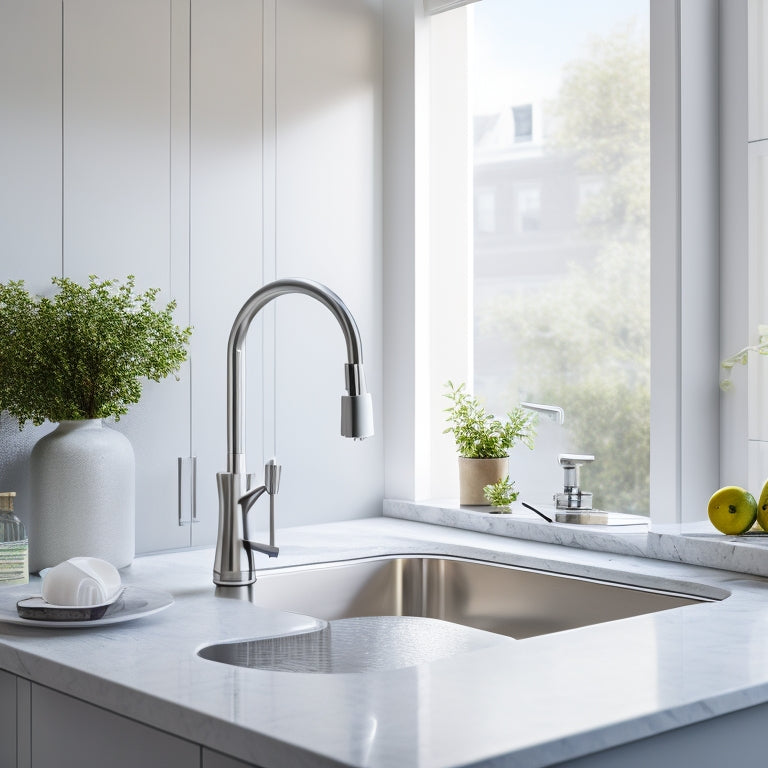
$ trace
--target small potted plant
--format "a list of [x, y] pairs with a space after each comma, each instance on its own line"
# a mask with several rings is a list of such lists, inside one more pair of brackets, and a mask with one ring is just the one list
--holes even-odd
[[132, 562], [134, 546], [134, 455], [127, 437], [103, 426], [102, 419], [112, 418], [116, 421], [141, 397], [143, 379], [159, 380], [176, 373], [186, 356], [191, 329], [178, 327], [173, 320], [174, 301], [161, 310], [153, 308], [158, 289], [135, 294], [135, 278], [130, 275], [124, 283], [91, 277], [86, 287], [66, 278], [51, 279], [58, 290], [52, 297], [31, 296], [21, 280], [0, 285], [0, 410], [7, 410], [23, 430], [25, 423], [59, 422], [57, 428], [36, 442], [31, 454], [30, 571], [35, 571], [77, 555], [100, 556], [120, 568]]
[[453, 434], [459, 458], [460, 505], [490, 505], [483, 489], [489, 485], [494, 485], [508, 475], [509, 450], [518, 443], [533, 449], [535, 433], [535, 415], [518, 406], [507, 414], [503, 421], [486, 412], [478, 399], [467, 392], [464, 383], [455, 386], [450, 380], [446, 385], [448, 391], [444, 394], [452, 403], [446, 410], [448, 426], [443, 432]]
[[508, 474], [504, 478], [491, 485], [486, 485], [483, 489], [484, 495], [494, 510], [499, 513], [506, 514], [510, 512], [510, 505], [517, 500], [519, 493], [515, 490], [513, 480], [511, 482]]

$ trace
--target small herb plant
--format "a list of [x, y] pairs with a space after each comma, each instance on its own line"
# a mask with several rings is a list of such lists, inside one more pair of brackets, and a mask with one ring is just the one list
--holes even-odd
[[506, 421], [502, 421], [487, 413], [476, 397], [468, 394], [464, 383], [455, 386], [450, 380], [446, 385], [448, 390], [445, 395], [452, 403], [446, 410], [448, 426], [443, 432], [453, 434], [459, 455], [468, 458], [502, 458], [508, 456], [510, 450], [518, 441], [532, 450], [535, 434], [535, 415], [518, 406], [507, 414]]
[[20, 429], [28, 419], [38, 425], [48, 420], [53, 422], [113, 417], [117, 421], [142, 395], [142, 379], [159, 380], [177, 372], [186, 357], [191, 328], [178, 327], [171, 316], [177, 304], [172, 300], [163, 310], [153, 307], [159, 289], [150, 289], [142, 293], [134, 293], [135, 277], [129, 276], [123, 284], [91, 276], [86, 287], [66, 278], [51, 279], [58, 290], [51, 298], [31, 295], [25, 288], [23, 280], [0, 284], [0, 406], [18, 420]]
[[514, 482], [510, 480], [508, 475], [494, 484], [484, 486], [483, 490], [485, 498], [489, 501], [492, 506], [508, 511], [511, 504], [517, 500], [519, 494], [514, 488]]

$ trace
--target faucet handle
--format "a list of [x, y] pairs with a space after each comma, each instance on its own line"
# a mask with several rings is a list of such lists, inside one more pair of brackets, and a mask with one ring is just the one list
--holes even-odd
[[[257, 551], [270, 557], [278, 557], [279, 547], [275, 546], [275, 497], [278, 492], [282, 467], [276, 461], [274, 457], [265, 464], [265, 476], [264, 485], [260, 486], [239, 499], [242, 510], [242, 525], [243, 535], [242, 544], [248, 559], [249, 572], [252, 576], [254, 570], [253, 553]], [[269, 529], [270, 533], [269, 544], [253, 541], [248, 538], [248, 530], [247, 515], [248, 511], [253, 504], [263, 493], [267, 493], [269, 497]]]
[[255, 551], [265, 554], [269, 557], [277, 557], [279, 552], [279, 547], [249, 540], [243, 540], [243, 546], [248, 554], [250, 563], [251, 553]]
[[276, 460], [273, 456], [265, 465], [265, 475], [264, 486], [267, 492], [271, 497], [278, 493], [279, 489], [282, 466], [276, 463]]

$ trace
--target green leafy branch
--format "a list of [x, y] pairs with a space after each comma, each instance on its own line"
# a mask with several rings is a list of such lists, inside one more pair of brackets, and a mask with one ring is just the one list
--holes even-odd
[[510, 481], [509, 475], [493, 484], [484, 486], [483, 491], [485, 497], [490, 503], [494, 507], [509, 511], [509, 506], [518, 499], [519, 492], [514, 489], [514, 482]]
[[124, 283], [90, 276], [88, 286], [82, 286], [68, 278], [53, 278], [52, 282], [59, 290], [50, 298], [31, 295], [24, 287], [24, 281], [10, 281], [0, 286], [0, 410], [7, 410], [19, 423], [20, 429], [28, 419], [35, 423], [114, 417], [117, 421], [142, 395], [142, 379], [158, 381], [177, 372], [186, 358], [191, 327], [177, 327], [172, 317], [177, 303], [171, 300], [162, 310], [153, 308], [159, 289], [134, 294], [135, 278], [129, 275]]
[[747, 365], [749, 353], [754, 352], [763, 355], [768, 355], [768, 325], [758, 325], [759, 340], [758, 344], [745, 347], [735, 354], [727, 358], [721, 362], [721, 366], [726, 372], [720, 383], [720, 387], [724, 390], [728, 390], [732, 388], [731, 373], [736, 364]]
[[506, 421], [502, 421], [486, 411], [477, 398], [467, 393], [464, 382], [456, 386], [450, 381], [446, 385], [448, 390], [445, 395], [452, 403], [445, 411], [449, 425], [443, 432], [453, 434], [458, 454], [467, 458], [501, 458], [507, 456], [512, 446], [519, 442], [532, 450], [535, 436], [535, 415], [518, 406], [507, 414]]

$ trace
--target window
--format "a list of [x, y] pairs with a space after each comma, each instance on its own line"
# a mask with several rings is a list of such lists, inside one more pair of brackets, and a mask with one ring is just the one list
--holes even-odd
[[560, 405], [567, 415], [563, 427], [541, 423], [540, 446], [531, 456], [525, 448], [516, 451], [510, 468], [523, 498], [546, 504], [562, 483], [557, 452], [595, 454], [596, 462], [583, 470], [584, 489], [594, 492], [596, 507], [649, 514], [650, 337], [649, 106], [649, 0], [571, 2], [567, 0], [483, 0], [468, 9], [469, 51], [469, 107], [471, 111], [475, 229], [472, 242], [473, 282], [473, 388], [494, 413], [503, 413], [520, 401]]
[[[406, 0], [385, 4], [385, 181], [384, 230], [386, 403], [388, 416], [385, 492], [388, 498], [449, 498], [457, 496], [455, 449], [443, 434], [445, 402], [441, 385], [448, 379], [468, 382], [497, 412], [509, 406], [485, 386], [474, 365], [485, 343], [496, 361], [529, 387], [525, 361], [512, 354], [516, 338], [507, 349], [475, 334], [474, 307], [485, 297], [475, 286], [476, 241], [506, 233], [528, 248], [528, 257], [515, 259], [513, 248], [488, 252], [485, 267], [495, 269], [511, 255], [523, 272], [509, 280], [487, 280], [489, 293], [506, 282], [522, 297], [543, 289], [556, 264], [547, 242], [563, 235], [557, 228], [609, 226], [622, 211], [620, 206], [594, 204], [621, 176], [581, 167], [572, 182], [548, 184], [530, 173], [499, 185], [482, 180], [478, 138], [484, 134], [483, 160], [489, 167], [502, 137], [514, 130], [512, 107], [531, 103], [531, 141], [509, 143], [507, 154], [519, 170], [537, 170], [548, 142], [562, 131], [548, 101], [535, 98], [549, 84], [528, 70], [517, 73], [532, 92], [504, 96], [508, 116], [501, 122], [486, 118], [499, 110], [483, 109], [484, 119], [475, 119], [469, 79], [475, 74], [469, 48], [476, 11], [501, 0], [487, 0], [425, 18]], [[745, 248], [746, 168], [743, 138], [746, 134], [746, 3], [648, 1], [650, 53], [651, 278], [649, 287], [651, 324], [650, 505], [654, 522], [684, 522], [704, 519], [707, 500], [721, 478], [746, 485], [746, 408], [721, 405], [718, 383], [720, 333], [728, 353], [748, 334], [745, 298], [749, 283]], [[616, 2], [562, 3], [542, 28], [548, 37], [537, 39], [521, 14], [512, 18], [502, 45], [517, 52], [537, 46], [548, 53], [567, 50], [585, 17], [596, 21], [590, 36], [598, 39], [617, 27], [609, 13]], [[523, 498], [532, 499], [526, 488], [540, 488], [547, 498], [563, 481], [555, 456], [565, 448], [562, 432], [543, 421], [534, 453], [545, 461], [521, 469], [513, 456]], [[605, 291], [602, 311], [565, 314], [571, 340], [580, 342], [623, 308], [625, 293], [646, 290], [635, 274], [605, 269], [617, 288]], [[599, 373], [603, 364], [628, 380], [642, 377], [632, 361], [606, 350], [595, 366], [584, 365], [572, 346], [559, 359], [571, 378]], [[515, 233], [515, 189], [540, 185], [538, 229]], [[494, 232], [473, 230], [473, 190], [494, 189]], [[550, 218], [565, 195], [577, 201], [575, 223], [565, 215]], [[614, 443], [591, 448], [598, 458], [616, 449], [632, 422], [620, 426]], [[626, 484], [634, 483], [639, 453], [630, 449]], [[637, 329], [631, 325], [617, 339], [636, 349]], [[594, 244], [580, 235], [566, 244], [576, 252]], [[618, 419], [630, 420], [635, 410], [622, 401]], [[583, 485], [600, 492], [585, 472]], [[627, 190], [643, 187], [628, 177]], [[625, 449], [638, 445], [624, 438]], [[642, 16], [633, 33], [642, 32]], [[596, 100], [582, 97], [582, 107]]]

